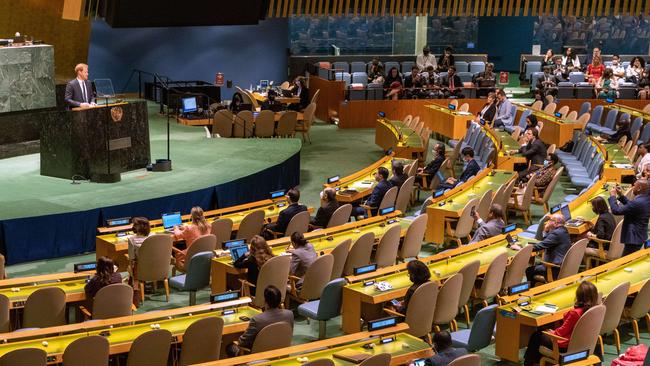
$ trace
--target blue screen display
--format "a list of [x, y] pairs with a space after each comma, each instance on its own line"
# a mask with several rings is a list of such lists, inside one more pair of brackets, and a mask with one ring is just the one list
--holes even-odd
[[228, 292], [217, 294], [212, 295], [210, 299], [212, 304], [213, 303], [234, 300], [235, 300], [239, 298], [239, 292], [237, 291], [230, 291], [232, 292]]
[[579, 361], [587, 358], [589, 354], [589, 350], [584, 350], [586, 351], [582, 351], [570, 354], [566, 354], [562, 356], [560, 362], [562, 365], [573, 362]]
[[615, 100], [611, 98], [608, 98], [606, 99], [607, 103], [614, 103], [615, 101]]
[[377, 264], [370, 264], [372, 265], [368, 265], [355, 268], [354, 269], [353, 271], [354, 275], [358, 275], [367, 273], [375, 271], [377, 268]]
[[240, 246], [245, 244], [246, 240], [247, 239], [234, 239], [236, 240], [232, 240], [224, 242], [223, 245], [224, 249], [230, 249], [235, 246]]
[[198, 110], [197, 106], [196, 97], [192, 97], [188, 98], [184, 98], [182, 99], [183, 107], [183, 113], [185, 113], [194, 112]]
[[88, 271], [95, 270], [97, 266], [95, 262], [89, 262], [85, 263], [80, 263], [74, 264], [73, 268], [75, 273], [84, 271]]
[[648, 240], [645, 244], [646, 249], [647, 248], [650, 248], [650, 240]]
[[554, 113], [555, 117], [559, 117], [558, 118], [562, 117], [562, 113], [558, 112], [556, 112]]
[[436, 198], [442, 196], [444, 194], [444, 190], [438, 190], [434, 192], [433, 197]]
[[238, 260], [241, 257], [248, 251], [248, 247], [244, 244], [245, 245], [233, 246], [230, 249], [230, 254], [233, 261], [234, 262]]
[[454, 104], [450, 104], [449, 103], [448, 108], [453, 111], [454, 109], [455, 111], [456, 107]]
[[394, 206], [392, 206], [380, 210], [379, 213], [381, 215], [385, 215], [394, 212], [395, 209]]
[[516, 228], [516, 224], [511, 224], [503, 228], [502, 233], [505, 234], [514, 231]]
[[340, 180], [340, 176], [338, 175], [331, 177], [327, 179], [327, 183], [329, 184], [334, 183]]
[[570, 210], [568, 205], [565, 205], [561, 207], [561, 212], [565, 220], [569, 220], [571, 219], [571, 215]]
[[279, 191], [274, 191], [270, 193], [271, 198], [279, 198], [284, 196], [285, 195], [285, 191], [283, 190], [277, 190]]
[[561, 209], [561, 205], [557, 205], [550, 208], [550, 213], [553, 214], [557, 212]]
[[510, 295], [511, 295], [519, 293], [526, 291], [530, 288], [530, 284], [528, 282], [524, 282], [526, 283], [523, 283], [516, 285], [510, 287], [509, 290]]
[[113, 226], [126, 225], [130, 223], [130, 217], [125, 217], [121, 218], [109, 219], [107, 221], [107, 226]]
[[182, 220], [180, 212], [175, 212], [173, 213], [166, 213], [162, 215], [163, 226], [165, 229], [169, 229], [175, 226], [180, 225], [182, 224]]
[[397, 321], [398, 320], [394, 317], [389, 317], [391, 318], [387, 318], [379, 319], [374, 321], [370, 321], [368, 324], [368, 330], [371, 331], [382, 329], [396, 325]]

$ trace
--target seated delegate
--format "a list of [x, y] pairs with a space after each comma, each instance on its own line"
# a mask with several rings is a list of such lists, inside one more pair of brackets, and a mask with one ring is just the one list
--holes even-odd
[[456, 359], [467, 354], [467, 350], [463, 348], [456, 348], [452, 346], [452, 339], [450, 334], [447, 330], [443, 330], [433, 335], [433, 344], [436, 354], [429, 358], [425, 359], [425, 366], [446, 366]]
[[418, 168], [417, 172], [416, 181], [418, 184], [422, 185], [424, 181], [423, 175], [428, 175], [428, 182], [430, 182], [436, 174], [437, 174], [445, 159], [445, 147], [443, 143], [438, 143], [433, 147], [432, 152], [435, 154], [434, 159], [429, 162], [426, 166], [422, 168]]
[[186, 244], [186, 248], [181, 251], [177, 251], [175, 256], [176, 260], [176, 268], [184, 268], [184, 263], [186, 259], [187, 252], [196, 239], [204, 235], [207, 235], [211, 233], [211, 227], [207, 222], [204, 216], [204, 213], [201, 207], [196, 206], [191, 209], [191, 221], [189, 225], [182, 225], [174, 227], [174, 234], [175, 240], [184, 240]]
[[264, 289], [265, 308], [263, 313], [256, 315], [250, 319], [248, 327], [239, 338], [237, 344], [233, 343], [229, 344], [226, 349], [226, 353], [231, 357], [239, 355], [239, 346], [245, 347], [250, 349], [252, 346], [258, 333], [265, 327], [272, 324], [280, 322], [285, 322], [293, 326], [294, 318], [292, 310], [280, 309], [282, 299], [280, 290], [274, 286], [271, 285]]
[[492, 204], [486, 221], [481, 218], [477, 211], [474, 211], [474, 215], [473, 218], [477, 221], [478, 227], [469, 243], [475, 243], [503, 233], [502, 230], [505, 226], [505, 217], [502, 206], [498, 204]]
[[[387, 191], [391, 188], [391, 184], [388, 180], [389, 174], [388, 170], [384, 167], [379, 167], [377, 171], [374, 176], [375, 180], [377, 183], [374, 188], [370, 196], [362, 205], [373, 208], [371, 211], [373, 215], [377, 213], [377, 209]], [[367, 215], [366, 208], [359, 206], [353, 207], [352, 215], [358, 218], [363, 217], [364, 219]]]
[[389, 181], [393, 187], [398, 187], [398, 191], [401, 187], [408, 178], [408, 175], [404, 173], [404, 164], [400, 161], [392, 161], [392, 176]]
[[467, 164], [461, 175], [457, 178], [450, 177], [446, 179], [446, 181], [441, 183], [439, 186], [440, 189], [450, 189], [461, 183], [468, 181], [472, 177], [479, 173], [480, 167], [477, 162], [474, 158], [474, 150], [470, 147], [466, 147], [462, 149], [461, 154], [463, 159]]
[[317, 211], [315, 217], [312, 218], [310, 222], [310, 229], [319, 228], [325, 228], [334, 212], [338, 209], [339, 205], [336, 199], [336, 193], [335, 189], [331, 188], [327, 188], [320, 192], [320, 206]]
[[97, 266], [95, 275], [86, 283], [84, 289], [87, 299], [93, 299], [100, 289], [111, 284], [120, 283], [122, 282], [122, 277], [116, 270], [114, 263], [109, 257], [100, 257], [97, 261]]
[[[264, 238], [258, 235], [252, 237], [250, 244], [250, 250], [233, 263], [235, 268], [247, 270], [246, 275], [248, 282], [256, 285], [261, 267], [271, 258], [275, 256]], [[251, 295], [255, 295], [256, 291], [256, 287], [250, 287]]]
[[302, 285], [302, 280], [308, 269], [317, 258], [318, 256], [312, 244], [305, 239], [303, 234], [295, 232], [291, 236], [291, 248], [286, 251], [291, 254], [290, 270], [290, 274], [301, 279], [298, 283], [298, 285]]
[[418, 260], [414, 260], [407, 263], [407, 271], [409, 276], [409, 280], [413, 283], [408, 289], [406, 294], [403, 300], [395, 303], [394, 306], [396, 311], [402, 314], [406, 314], [410, 300], [417, 289], [422, 285], [429, 282], [431, 275], [427, 266], [422, 262]]
[[276, 223], [267, 224], [264, 231], [264, 235], [266, 239], [272, 239], [273, 235], [272, 232], [284, 233], [293, 217], [300, 212], [307, 211], [307, 207], [299, 203], [300, 195], [300, 191], [296, 188], [291, 188], [286, 195], [290, 205], [279, 213]]
[[[596, 223], [593, 225], [588, 221], [588, 225], [591, 226], [589, 230], [586, 234], [587, 238], [591, 239], [588, 245], [591, 248], [599, 248], [598, 243], [592, 239], [611, 240], [616, 224], [615, 218], [610, 211], [606, 201], [603, 197], [598, 196], [591, 200], [592, 211], [598, 215]], [[605, 249], [607, 249], [609, 245], [605, 245]]]

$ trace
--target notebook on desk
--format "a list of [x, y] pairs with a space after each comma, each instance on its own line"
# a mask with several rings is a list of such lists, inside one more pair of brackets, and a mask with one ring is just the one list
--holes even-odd
[[333, 354], [333, 357], [338, 358], [345, 361], [355, 363], [353, 364], [358, 364], [362, 362], [371, 356], [370, 354], [360, 353], [354, 350], [346, 349]]

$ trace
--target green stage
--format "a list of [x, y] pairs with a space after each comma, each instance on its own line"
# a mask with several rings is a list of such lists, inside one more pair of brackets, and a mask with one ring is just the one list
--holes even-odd
[[[40, 156], [35, 154], [0, 160], [0, 203], [0, 220], [79, 211], [139, 201], [202, 189], [244, 177], [281, 163], [300, 151], [302, 142], [298, 139], [208, 139], [203, 128], [183, 126], [171, 119], [171, 158], [174, 166], [172, 172], [150, 172], [143, 169], [122, 174], [122, 181], [114, 184], [101, 184], [85, 182], [77, 185], [63, 179], [41, 176], [39, 172]], [[151, 149], [151, 159], [166, 158], [166, 118], [158, 115], [156, 106], [151, 104], [149, 109]]]

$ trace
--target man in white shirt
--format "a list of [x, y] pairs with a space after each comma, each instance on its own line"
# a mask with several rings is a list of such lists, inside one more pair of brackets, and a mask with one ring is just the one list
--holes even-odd
[[609, 67], [612, 71], [614, 77], [614, 81], [617, 82], [621, 79], [625, 80], [625, 76], [626, 72], [625, 68], [622, 65], [620, 61], [620, 56], [616, 54], [614, 54], [612, 60], [612, 65]]
[[637, 172], [637, 178], [641, 178], [643, 172], [646, 167], [650, 166], [650, 143], [647, 143], [639, 145], [638, 152], [640, 157], [641, 156], [642, 157], [638, 164], [636, 168]]
[[428, 46], [424, 46], [423, 49], [423, 53], [417, 56], [416, 59], [416, 63], [421, 72], [426, 70], [428, 66], [432, 66], [434, 70], [437, 68], [437, 64], [436, 59], [434, 55], [430, 53], [430, 50]]
[[77, 107], [87, 108], [96, 105], [94, 93], [91, 81], [88, 80], [88, 65], [81, 63], [75, 66], [75, 70], [77, 77], [66, 84], [65, 97], [65, 102], [69, 109]]

